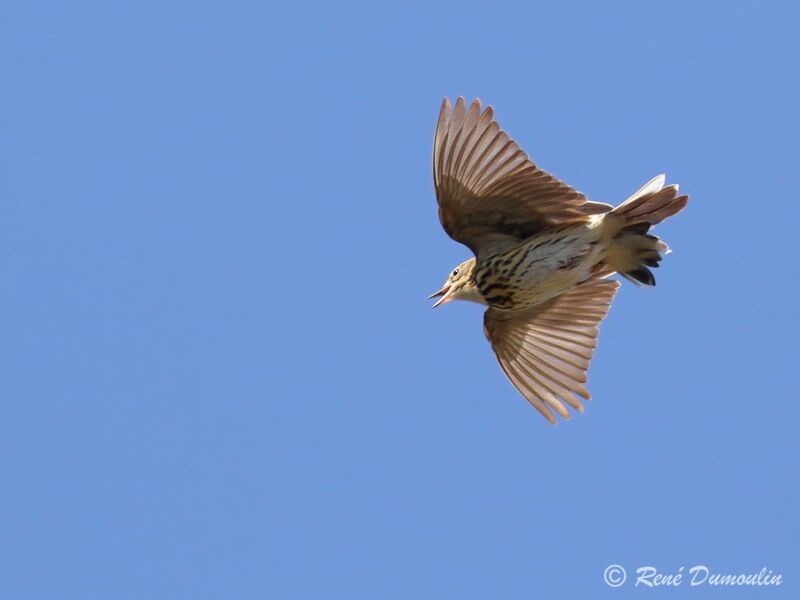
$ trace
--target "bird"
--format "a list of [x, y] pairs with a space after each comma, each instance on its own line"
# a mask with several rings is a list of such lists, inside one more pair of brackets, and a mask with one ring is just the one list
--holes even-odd
[[658, 175], [618, 206], [589, 200], [587, 196], [538, 167], [495, 120], [492, 106], [483, 107], [479, 98], [468, 104], [462, 96], [453, 103], [445, 97], [441, 106], [433, 143], [433, 173], [440, 223], [449, 237], [470, 249], [473, 256], [452, 269], [442, 287], [428, 298], [438, 298], [434, 308], [458, 299], [485, 305], [484, 332], [504, 373], [520, 393], [551, 423], [556, 424], [555, 413], [565, 420], [571, 417], [566, 405], [583, 413], [583, 401], [592, 398], [586, 388], [588, 368], [596, 346], [599, 326], [609, 310], [620, 283], [608, 277], [617, 274], [640, 286], [655, 286], [652, 270], [671, 249], [649, 229], [685, 208], [689, 196], [679, 194], [679, 185], [666, 185], [666, 175]]

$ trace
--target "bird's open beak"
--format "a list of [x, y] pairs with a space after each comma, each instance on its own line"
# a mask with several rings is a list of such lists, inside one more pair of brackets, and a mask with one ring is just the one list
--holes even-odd
[[453, 299], [451, 292], [452, 287], [449, 285], [445, 285], [442, 289], [434, 293], [427, 298], [431, 299], [439, 297], [439, 300], [431, 307], [433, 308], [445, 304]]

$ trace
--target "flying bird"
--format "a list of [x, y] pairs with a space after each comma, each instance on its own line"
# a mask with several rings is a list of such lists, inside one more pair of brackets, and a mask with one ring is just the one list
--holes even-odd
[[653, 226], [685, 208], [689, 196], [678, 194], [678, 185], [665, 186], [665, 176], [659, 174], [619, 206], [591, 201], [582, 193], [538, 167], [495, 121], [492, 106], [484, 109], [477, 98], [469, 106], [461, 96], [453, 106], [446, 97], [442, 104], [434, 138], [433, 173], [441, 223], [448, 236], [470, 248], [474, 256], [454, 268], [439, 291], [429, 297], [439, 298], [434, 307], [459, 299], [485, 304], [484, 331], [505, 374], [524, 397], [550, 422], [557, 423], [553, 410], [566, 420], [571, 416], [564, 403], [583, 413], [581, 399], [591, 399], [586, 387], [588, 367], [595, 348], [599, 324], [606, 315], [620, 282], [608, 279], [614, 272], [639, 285], [655, 286], [652, 270], [669, 250], [666, 244], [648, 231]]

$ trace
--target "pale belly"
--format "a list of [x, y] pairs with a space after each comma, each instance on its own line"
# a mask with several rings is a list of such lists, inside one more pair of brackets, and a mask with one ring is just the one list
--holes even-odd
[[558, 295], [591, 277], [593, 269], [602, 261], [604, 252], [600, 237], [600, 228], [592, 224], [580, 224], [561, 231], [545, 232], [522, 242], [517, 246], [500, 254], [486, 258], [478, 265], [476, 277], [479, 289], [489, 305], [499, 308], [516, 310], [531, 307]]

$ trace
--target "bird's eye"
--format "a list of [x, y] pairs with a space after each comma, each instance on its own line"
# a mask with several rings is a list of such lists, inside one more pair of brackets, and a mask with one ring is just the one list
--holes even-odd
[[459, 268], [457, 268], [452, 272], [451, 277], [455, 277], [457, 276], [459, 272]]

